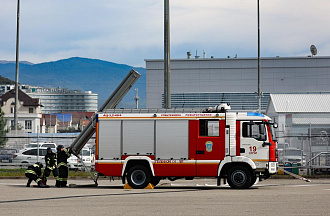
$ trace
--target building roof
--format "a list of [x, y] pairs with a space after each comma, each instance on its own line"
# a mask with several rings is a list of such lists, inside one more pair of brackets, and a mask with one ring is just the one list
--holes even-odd
[[[37, 97], [36, 99], [32, 98], [25, 93], [19, 89], [18, 92], [18, 100], [21, 102], [23, 102], [23, 106], [41, 106], [41, 103], [40, 105], [39, 100]], [[0, 97], [0, 106], [3, 106], [3, 103], [7, 101], [7, 100], [11, 98], [15, 98], [15, 89], [13, 89], [4, 94]]]
[[276, 113], [330, 113], [330, 94], [271, 94], [270, 97], [270, 103], [273, 103], [274, 108]]

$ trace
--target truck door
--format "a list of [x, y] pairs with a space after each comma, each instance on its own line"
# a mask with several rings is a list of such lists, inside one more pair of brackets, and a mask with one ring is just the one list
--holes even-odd
[[255, 161], [256, 165], [261, 162], [268, 162], [269, 160], [269, 139], [267, 131], [267, 128], [264, 122], [260, 121], [242, 121], [238, 124], [241, 128], [240, 133], [240, 150], [237, 155], [247, 156], [248, 157]]
[[220, 160], [223, 160], [225, 156], [225, 121], [217, 119], [200, 119], [198, 125], [198, 132], [196, 146], [196, 160], [197, 176], [217, 176], [218, 167]]

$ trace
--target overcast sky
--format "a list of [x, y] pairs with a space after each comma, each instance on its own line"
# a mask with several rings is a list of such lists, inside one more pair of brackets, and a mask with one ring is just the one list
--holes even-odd
[[[72, 57], [82, 57], [99, 59], [113, 62], [145, 67], [144, 59], [158, 59], [163, 58], [164, 0], [21, 0], [20, 27], [20, 60], [36, 63], [52, 61]], [[224, 58], [228, 56], [249, 57], [257, 57], [257, 0], [170, 0], [171, 58], [186, 58], [186, 52], [191, 51], [194, 57], [196, 50], [201, 57], [204, 49], [207, 57]], [[269, 57], [278, 56], [305, 56], [310, 55], [310, 44], [316, 45], [320, 56], [330, 56], [330, 0], [260, 0], [261, 28], [261, 56]], [[0, 60], [15, 60], [17, 0], [0, 0]]]

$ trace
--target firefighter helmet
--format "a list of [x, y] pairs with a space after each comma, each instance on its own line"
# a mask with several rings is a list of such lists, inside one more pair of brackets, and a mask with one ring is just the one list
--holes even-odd
[[57, 152], [60, 152], [63, 147], [64, 149], [64, 146], [63, 145], [59, 145], [57, 148]]
[[35, 163], [41, 168], [43, 168], [43, 164], [40, 162]]

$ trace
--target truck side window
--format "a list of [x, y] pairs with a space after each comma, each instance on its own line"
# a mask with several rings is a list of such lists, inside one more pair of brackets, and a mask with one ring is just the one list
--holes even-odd
[[265, 125], [262, 123], [254, 122], [256, 123], [244, 122], [243, 125], [243, 129], [242, 133], [243, 137], [248, 137], [253, 138], [260, 141], [266, 141], [266, 134]]
[[207, 120], [201, 119], [203, 120], [199, 120], [199, 136], [219, 136], [219, 120], [217, 119], [213, 120]]

